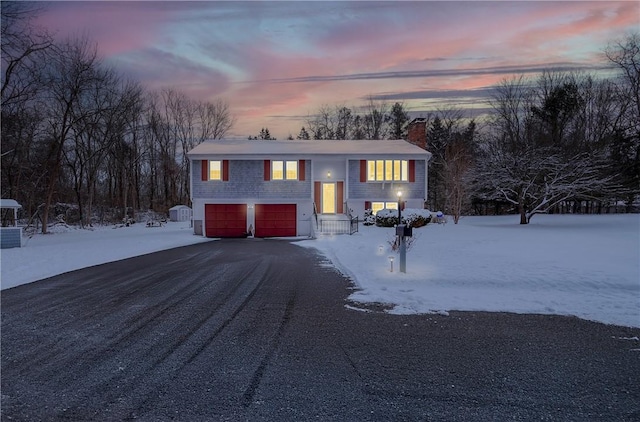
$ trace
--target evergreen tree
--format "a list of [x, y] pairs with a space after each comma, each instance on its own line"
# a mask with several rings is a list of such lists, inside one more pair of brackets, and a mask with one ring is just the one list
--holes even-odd
[[404, 108], [403, 104], [396, 102], [392, 107], [387, 118], [389, 126], [389, 139], [407, 139], [407, 126], [409, 122], [409, 116], [407, 112]]
[[309, 140], [310, 138], [311, 137], [303, 125], [297, 137], [298, 140]]

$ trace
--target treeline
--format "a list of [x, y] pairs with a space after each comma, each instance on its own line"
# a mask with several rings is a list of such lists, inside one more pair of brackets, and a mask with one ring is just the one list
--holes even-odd
[[101, 61], [95, 45], [85, 38], [70, 39], [64, 42], [55, 42], [47, 31], [33, 26], [33, 19], [41, 7], [38, 3], [2, 2], [2, 105], [1, 109], [2, 153], [1, 179], [2, 197], [17, 199], [27, 216], [39, 219], [45, 233], [50, 218], [70, 209], [54, 209], [57, 204], [72, 204], [73, 218], [83, 225], [91, 224], [91, 218], [106, 214], [111, 219], [123, 219], [134, 209], [147, 209], [164, 212], [173, 205], [189, 202], [189, 162], [184, 153], [204, 140], [224, 137], [234, 123], [228, 104], [221, 100], [210, 102], [193, 101], [180, 92], [170, 89], [154, 92], [145, 90], [138, 82], [127, 79]]

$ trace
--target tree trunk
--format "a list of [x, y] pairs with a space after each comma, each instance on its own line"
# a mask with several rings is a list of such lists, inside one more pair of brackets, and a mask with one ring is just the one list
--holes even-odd
[[526, 210], [524, 203], [524, 198], [520, 198], [518, 205], [518, 208], [520, 216], [520, 224], [528, 224], [528, 220]]

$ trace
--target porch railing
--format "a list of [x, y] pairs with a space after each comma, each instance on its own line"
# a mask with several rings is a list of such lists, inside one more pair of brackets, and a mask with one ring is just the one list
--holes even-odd
[[359, 221], [358, 220], [358, 216], [354, 216], [356, 217], [351, 217], [350, 222], [350, 227], [349, 234], [351, 235], [356, 232], [358, 232]]

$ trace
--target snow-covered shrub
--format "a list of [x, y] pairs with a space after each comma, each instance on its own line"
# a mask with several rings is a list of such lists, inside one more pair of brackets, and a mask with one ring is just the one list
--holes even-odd
[[379, 227], [395, 227], [398, 223], [398, 210], [388, 209], [385, 208], [378, 211], [375, 217], [375, 225]]
[[[402, 224], [406, 224], [408, 226], [416, 228], [427, 225], [431, 220], [431, 214], [429, 210], [421, 209], [412, 209], [408, 208], [402, 211]], [[393, 209], [382, 209], [376, 214], [375, 221], [376, 226], [381, 227], [395, 227], [398, 223], [398, 211]]]
[[373, 214], [372, 209], [366, 209], [364, 213], [364, 215], [363, 224], [366, 226], [370, 226], [375, 224], [375, 217]]
[[407, 209], [403, 211], [403, 221], [409, 226], [415, 228], [421, 227], [425, 226], [431, 222], [432, 217], [430, 211], [425, 209]]

